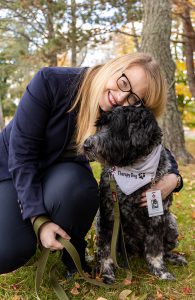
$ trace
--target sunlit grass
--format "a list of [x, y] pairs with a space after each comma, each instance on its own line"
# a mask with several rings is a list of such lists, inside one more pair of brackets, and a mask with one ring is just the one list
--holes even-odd
[[[120, 287], [116, 290], [111, 289], [107, 290], [95, 287], [88, 284], [78, 277], [67, 282], [63, 277], [63, 267], [57, 253], [50, 254], [47, 271], [45, 272], [44, 281], [42, 286], [40, 295], [42, 300], [52, 300], [57, 299], [50, 285], [48, 278], [48, 272], [49, 268], [54, 262], [58, 261], [59, 267], [59, 274], [60, 282], [69, 295], [71, 299], [76, 299], [97, 300], [99, 296], [110, 300], [117, 300], [120, 292], [125, 289], [130, 289], [134, 291], [139, 295], [147, 293], [147, 300], [163, 299], [172, 300], [191, 300], [195, 299], [195, 240], [195, 221], [195, 164], [179, 167], [184, 179], [184, 187], [180, 193], [174, 195], [174, 202], [172, 208], [172, 212], [176, 215], [180, 233], [178, 251], [185, 254], [188, 261], [188, 266], [183, 267], [175, 266], [168, 264], [168, 269], [176, 276], [176, 281], [167, 282], [161, 281], [148, 273], [145, 263], [142, 259], [135, 258], [131, 260], [131, 264], [133, 275], [132, 284], [125, 287], [122, 283], [126, 273], [122, 270], [117, 270], [117, 280], [121, 283]], [[36, 265], [36, 257], [34, 257], [28, 265], [12, 273], [0, 276], [0, 300], [27, 300], [36, 299], [34, 288], [34, 276]], [[99, 177], [101, 168], [99, 164], [93, 162], [92, 166], [95, 176], [99, 181]], [[187, 140], [187, 146], [189, 151], [195, 154], [195, 140]], [[76, 297], [71, 294], [71, 290], [74, 286], [76, 281], [80, 284], [79, 293]], [[91, 250], [91, 243], [89, 243], [89, 250]], [[92, 233], [95, 231], [92, 228]], [[37, 251], [37, 258], [39, 254]]]

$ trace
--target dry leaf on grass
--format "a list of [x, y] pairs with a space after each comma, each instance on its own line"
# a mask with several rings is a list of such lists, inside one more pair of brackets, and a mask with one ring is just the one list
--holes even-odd
[[76, 287], [73, 287], [71, 291], [71, 294], [74, 295], [78, 295], [80, 293]]
[[107, 299], [102, 297], [98, 297], [97, 300], [107, 300]]
[[195, 219], [195, 211], [193, 211], [191, 215], [192, 219]]
[[76, 282], [75, 281], [75, 286], [77, 289], [80, 288], [80, 284]]
[[16, 295], [10, 300], [23, 300], [23, 298], [21, 296], [17, 295]]
[[133, 292], [131, 290], [127, 289], [125, 290], [123, 290], [119, 295], [119, 300], [124, 300], [128, 299], [127, 296], [128, 296]]
[[76, 295], [80, 294], [80, 291], [77, 290], [80, 288], [80, 284], [76, 282], [75, 281], [75, 286], [72, 288], [71, 293], [71, 294]]
[[192, 293], [192, 289], [188, 286], [187, 286], [183, 288], [183, 291], [185, 295], [191, 294]]
[[[18, 285], [16, 284], [12, 284], [11, 286], [15, 292], [16, 291], [18, 290]], [[17, 296], [17, 295], [16, 294], [16, 296]]]
[[126, 277], [123, 281], [123, 284], [126, 285], [131, 285], [132, 283], [131, 279], [127, 278]]
[[157, 291], [156, 294], [156, 299], [163, 299], [163, 294], [159, 291]]
[[80, 293], [77, 288], [76, 286], [72, 288], [71, 293], [72, 295], [76, 295], [80, 294]]

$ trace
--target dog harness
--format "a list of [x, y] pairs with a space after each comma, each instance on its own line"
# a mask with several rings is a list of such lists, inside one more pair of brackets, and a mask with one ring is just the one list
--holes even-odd
[[126, 167], [116, 167], [112, 168], [112, 173], [119, 187], [124, 194], [129, 195], [143, 186], [152, 181], [155, 177], [159, 162], [162, 146], [160, 143], [148, 156], [141, 159], [136, 163]]

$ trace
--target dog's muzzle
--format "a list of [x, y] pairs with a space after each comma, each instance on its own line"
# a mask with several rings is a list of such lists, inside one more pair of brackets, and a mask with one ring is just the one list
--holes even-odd
[[87, 138], [89, 139], [86, 139], [83, 145], [84, 151], [85, 152], [89, 152], [94, 148], [94, 144], [92, 139], [91, 138]]

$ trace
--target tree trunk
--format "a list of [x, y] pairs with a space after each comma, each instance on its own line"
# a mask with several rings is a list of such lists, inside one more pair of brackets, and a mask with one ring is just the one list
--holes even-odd
[[71, 19], [72, 17], [71, 24], [71, 64], [74, 68], [77, 64], [77, 55], [76, 44], [77, 36], [76, 38], [77, 33], [76, 24], [76, 2], [75, 0], [71, 0]]
[[171, 23], [171, 6], [168, 0], [142, 0], [143, 6], [143, 25], [141, 49], [142, 52], [146, 52], [152, 54], [159, 62], [167, 80], [169, 89], [168, 92], [168, 99], [167, 108], [161, 123], [164, 136], [164, 145], [172, 151], [176, 159], [188, 164], [193, 160], [192, 156], [186, 151], [185, 147], [184, 132], [181, 117], [178, 109], [175, 91], [175, 65], [172, 59], [170, 47]]
[[188, 5], [185, 5], [184, 8], [183, 15], [182, 13], [182, 18], [184, 34], [184, 48], [186, 60], [186, 66], [188, 79], [189, 87], [191, 93], [194, 98], [195, 98], [195, 73], [193, 55], [193, 51], [195, 51], [195, 34], [194, 30], [192, 26], [190, 15], [190, 9]]
[[48, 60], [49, 66], [57, 66], [57, 55], [55, 47], [53, 44], [55, 40], [54, 19], [53, 21], [53, 0], [47, 0], [47, 18], [46, 16], [47, 23], [48, 35], [49, 47], [50, 47], [49, 51]]
[[5, 124], [4, 123], [3, 113], [1, 99], [0, 102], [0, 131], [2, 131], [2, 128], [3, 130]]

